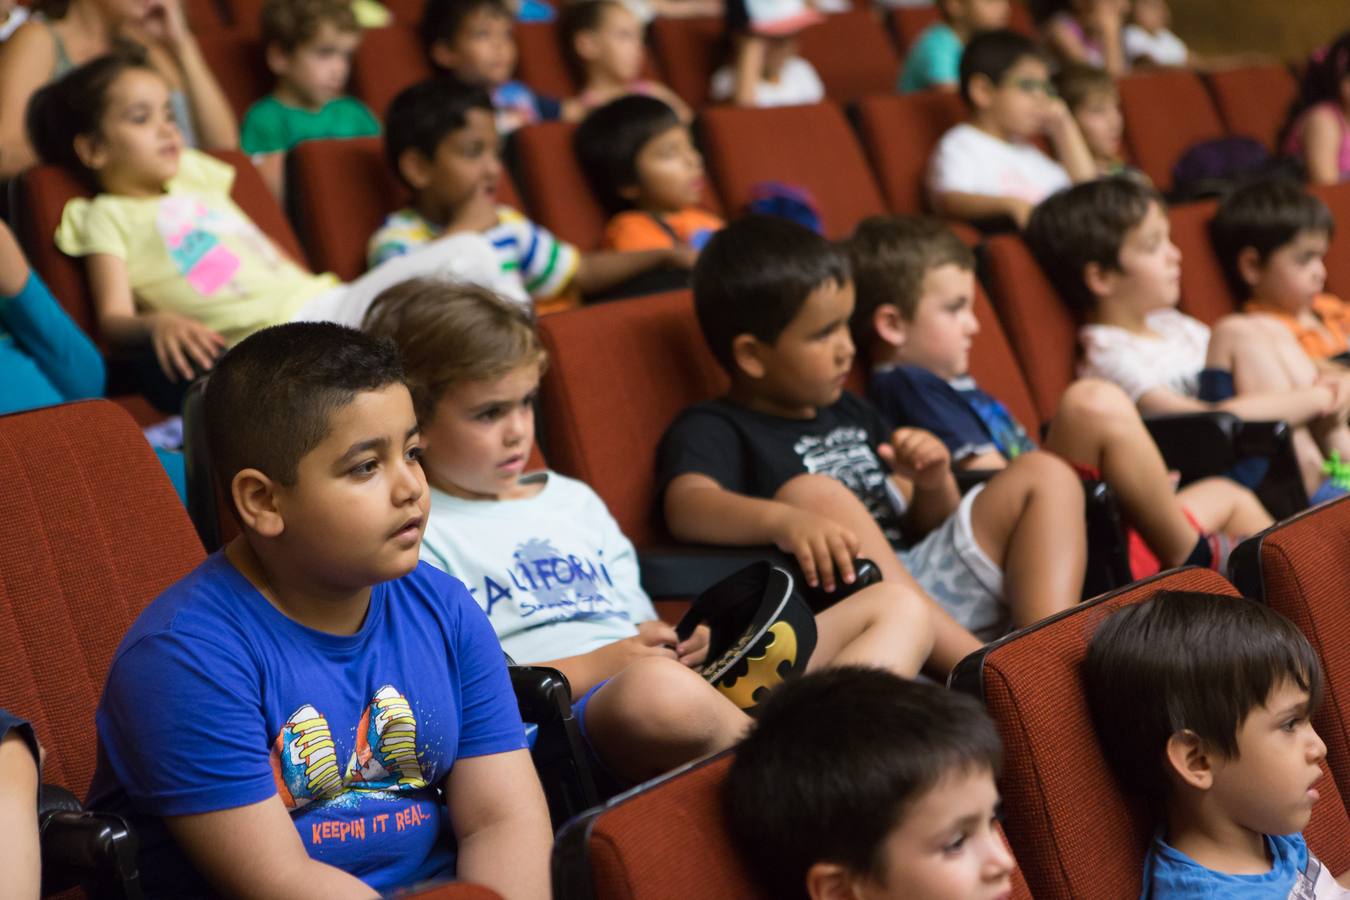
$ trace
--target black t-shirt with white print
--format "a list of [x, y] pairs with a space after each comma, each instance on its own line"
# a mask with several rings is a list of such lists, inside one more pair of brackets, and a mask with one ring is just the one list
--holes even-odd
[[878, 412], [864, 400], [845, 391], [833, 405], [819, 409], [812, 419], [787, 418], [751, 410], [721, 398], [685, 409], [664, 433], [658, 456], [658, 479], [662, 490], [679, 474], [698, 473], [710, 477], [726, 490], [760, 498], [771, 498], [789, 480], [804, 473], [826, 474], [842, 482], [861, 500], [892, 544], [902, 543], [897, 505], [901, 501], [889, 482], [887, 465], [877, 456], [876, 448], [889, 440], [890, 431]]

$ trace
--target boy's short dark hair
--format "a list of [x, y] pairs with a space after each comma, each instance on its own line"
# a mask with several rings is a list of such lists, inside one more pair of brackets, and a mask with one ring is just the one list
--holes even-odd
[[276, 46], [286, 53], [290, 53], [317, 37], [324, 24], [330, 24], [341, 33], [358, 33], [360, 29], [351, 3], [346, 0], [264, 0], [259, 18], [263, 47]]
[[1095, 310], [1097, 299], [1086, 285], [1085, 268], [1091, 262], [1108, 271], [1119, 271], [1121, 250], [1128, 232], [1143, 221], [1151, 204], [1164, 202], [1155, 189], [1128, 177], [1112, 177], [1079, 184], [1052, 195], [1033, 209], [1024, 237], [1047, 277], [1064, 300], [1081, 319]]
[[480, 10], [486, 10], [514, 20], [513, 14], [504, 0], [427, 0], [418, 27], [418, 33], [425, 53], [433, 68], [439, 68], [431, 54], [432, 46], [439, 42], [453, 43], [467, 18]]
[[1160, 591], [1147, 601], [1119, 609], [1102, 621], [1090, 642], [1083, 668], [1088, 704], [1102, 748], [1126, 789], [1145, 796], [1160, 814], [1168, 786], [1162, 757], [1169, 739], [1179, 731], [1193, 731], [1209, 749], [1231, 759], [1238, 755], [1237, 733], [1251, 710], [1265, 704], [1271, 692], [1287, 677], [1310, 694], [1313, 708], [1320, 700], [1323, 676], [1320, 661], [1306, 638], [1289, 620], [1260, 603], [1238, 597], [1191, 592]]
[[856, 300], [852, 322], [855, 344], [864, 353], [876, 337], [872, 322], [877, 308], [885, 304], [895, 305], [905, 320], [912, 320], [920, 302], [924, 279], [931, 270], [951, 263], [966, 271], [974, 271], [975, 253], [943, 222], [935, 218], [915, 216], [872, 216], [858, 225], [848, 243]]
[[384, 144], [386, 159], [393, 172], [403, 180], [399, 162], [405, 150], [414, 149], [420, 152], [429, 160], [433, 160], [440, 144], [448, 135], [465, 127], [469, 110], [478, 109], [493, 112], [490, 96], [484, 88], [464, 82], [444, 73], [413, 85], [398, 93], [386, 112]]
[[1296, 239], [1300, 232], [1309, 231], [1331, 234], [1335, 228], [1332, 213], [1323, 201], [1309, 193], [1296, 181], [1286, 178], [1269, 178], [1250, 183], [1235, 190], [1222, 201], [1210, 226], [1211, 240], [1233, 295], [1243, 300], [1250, 296], [1250, 288], [1243, 279], [1238, 264], [1238, 255], [1248, 247], [1255, 249], [1263, 265], [1272, 253]]
[[1056, 89], [1070, 110], [1075, 110], [1088, 99], [1096, 95], [1105, 94], [1118, 95], [1118, 90], [1112, 76], [1100, 67], [1079, 63], [1069, 63], [1061, 68], [1054, 78]]
[[960, 95], [968, 107], [972, 105], [969, 89], [971, 81], [976, 75], [984, 75], [995, 86], [999, 85], [1011, 69], [1024, 58], [1032, 58], [1045, 63], [1045, 56], [1034, 41], [1029, 37], [1008, 29], [997, 29], [976, 34], [963, 49], [959, 69]]
[[733, 222], [714, 235], [702, 251], [693, 273], [694, 306], [705, 341], [717, 361], [734, 377], [733, 341], [738, 335], [749, 334], [772, 345], [799, 312], [812, 292], [827, 282], [844, 285], [851, 278], [848, 261], [843, 252], [812, 230], [782, 218], [754, 214]]
[[300, 460], [329, 434], [331, 417], [359, 393], [405, 382], [399, 352], [391, 340], [377, 339], [339, 324], [301, 321], [259, 330], [229, 350], [210, 372], [203, 401], [207, 442], [215, 477], [227, 497], [235, 474], [252, 467], [285, 486], [295, 484]]
[[988, 770], [996, 778], [1001, 764], [1001, 744], [994, 725], [977, 700], [935, 685], [909, 681], [880, 669], [840, 666], [786, 682], [770, 694], [757, 710], [757, 723], [738, 748], [725, 785], [725, 807], [734, 837], [770, 897], [805, 898], [805, 874], [816, 861], [836, 862], [855, 872], [880, 877], [885, 874], [884, 842], [902, 820], [909, 806], [950, 774]]
[[634, 205], [620, 194], [621, 190], [638, 185], [636, 160], [643, 147], [654, 137], [683, 124], [671, 106], [656, 98], [633, 94], [612, 101], [588, 114], [574, 132], [573, 145], [578, 161], [593, 192], [609, 216]]

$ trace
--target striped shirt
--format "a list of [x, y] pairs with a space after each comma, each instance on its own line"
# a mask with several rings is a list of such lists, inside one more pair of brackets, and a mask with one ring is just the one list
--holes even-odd
[[[580, 253], [576, 247], [559, 239], [512, 208], [503, 205], [498, 207], [497, 223], [483, 233], [496, 251], [503, 276], [519, 280], [525, 292], [535, 298], [555, 297], [569, 286], [579, 265]], [[405, 208], [389, 215], [368, 242], [368, 263], [372, 268], [387, 260], [407, 253], [441, 236], [444, 228], [426, 220], [415, 209]]]

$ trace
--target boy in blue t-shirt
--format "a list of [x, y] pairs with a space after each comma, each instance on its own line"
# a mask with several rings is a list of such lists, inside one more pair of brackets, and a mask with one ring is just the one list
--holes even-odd
[[100, 751], [90, 802], [137, 818], [148, 895], [175, 896], [204, 891], [365, 897], [398, 886], [451, 875], [487, 884], [509, 897], [546, 897], [550, 825], [501, 653], [490, 626], [462, 584], [417, 561], [430, 496], [420, 464], [419, 428], [396, 348], [336, 324], [294, 323], [260, 331], [233, 348], [212, 371], [205, 397], [206, 427], [215, 476], [242, 527], [242, 534], [150, 603], [114, 655], [96, 718]]
[[[1002, 403], [979, 388], [968, 372], [969, 350], [979, 327], [974, 310], [974, 256], [971, 250], [939, 220], [913, 217], [873, 217], [860, 224], [850, 243], [858, 296], [853, 323], [856, 340], [870, 359], [869, 396], [891, 422], [927, 429], [944, 440], [958, 469], [999, 469], [1037, 445]], [[1159, 451], [1127, 395], [1113, 383], [1083, 378], [1066, 389], [1046, 437], [1046, 448], [1070, 462], [1084, 477], [1103, 480], [1114, 490], [1131, 525], [1130, 562], [1136, 579], [1181, 564], [1204, 565], [1223, 571], [1232, 540], [1266, 528], [1273, 520], [1249, 490], [1225, 478], [1202, 479], [1176, 491]]]
[[1101, 622], [1090, 642], [1083, 668], [1086, 696], [1102, 749], [1126, 791], [1147, 801], [1159, 827], [1144, 864], [1141, 900], [1199, 900], [1218, 896], [1235, 900], [1328, 900], [1345, 897], [1350, 871], [1336, 878], [1312, 855], [1299, 832], [1307, 825], [1322, 782], [1326, 746], [1309, 721], [1320, 700], [1323, 672], [1315, 650], [1292, 622], [1267, 607], [1244, 598], [1203, 593], [1161, 591], [1144, 603], [1118, 609]]
[[909, 49], [896, 88], [901, 94], [931, 89], [954, 92], [959, 88], [959, 66], [964, 46], [977, 32], [1007, 28], [1012, 6], [1008, 0], [937, 0], [936, 5], [943, 20], [924, 30]]

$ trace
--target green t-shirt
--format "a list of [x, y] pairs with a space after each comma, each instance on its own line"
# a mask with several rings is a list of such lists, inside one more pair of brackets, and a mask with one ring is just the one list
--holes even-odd
[[354, 97], [345, 96], [333, 100], [316, 112], [287, 105], [270, 95], [252, 105], [244, 117], [240, 144], [244, 152], [252, 154], [286, 151], [305, 140], [372, 136], [380, 133], [379, 123], [369, 109]]

